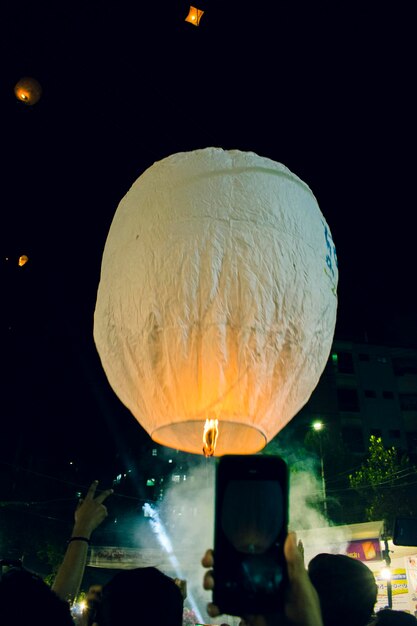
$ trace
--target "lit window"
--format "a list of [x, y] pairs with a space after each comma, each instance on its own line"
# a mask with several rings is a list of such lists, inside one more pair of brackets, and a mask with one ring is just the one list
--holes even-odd
[[172, 482], [179, 483], [180, 481], [180, 475], [178, 474], [173, 474], [172, 477]]
[[152, 456], [157, 456], [157, 449], [152, 449]]

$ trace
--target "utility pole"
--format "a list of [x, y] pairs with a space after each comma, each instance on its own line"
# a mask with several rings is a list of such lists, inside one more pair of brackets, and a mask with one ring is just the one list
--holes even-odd
[[328, 515], [327, 504], [327, 500], [325, 479], [324, 468], [324, 463], [322, 443], [322, 437], [321, 432], [324, 426], [321, 421], [315, 421], [312, 425], [313, 429], [317, 432], [319, 441], [320, 458], [321, 466], [321, 483], [322, 489], [323, 509], [326, 519]]
[[384, 528], [384, 534], [383, 538], [384, 544], [384, 549], [382, 553], [383, 557], [385, 561], [387, 572], [386, 581], [387, 579], [387, 591], [388, 607], [392, 610], [392, 590], [391, 569], [390, 567], [391, 563], [391, 559], [390, 557], [387, 536]]

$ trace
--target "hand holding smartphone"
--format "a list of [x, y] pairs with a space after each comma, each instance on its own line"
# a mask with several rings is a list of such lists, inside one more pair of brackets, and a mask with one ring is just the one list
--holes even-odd
[[242, 616], [246, 614], [265, 614], [279, 612], [283, 608], [285, 590], [287, 586], [287, 571], [284, 553], [284, 544], [288, 529], [288, 470], [284, 460], [276, 456], [240, 455], [224, 455], [218, 462], [216, 478], [215, 527], [214, 550], [214, 580], [213, 601], [224, 614]]

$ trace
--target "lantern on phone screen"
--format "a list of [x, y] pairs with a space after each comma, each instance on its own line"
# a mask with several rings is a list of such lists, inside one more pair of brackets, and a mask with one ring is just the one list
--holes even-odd
[[106, 376], [116, 394], [156, 443], [193, 453], [220, 456], [227, 453], [253, 454], [262, 449], [306, 403], [317, 384], [329, 356], [336, 322], [338, 273], [335, 249], [330, 230], [308, 185], [281, 164], [253, 153], [212, 147], [172, 155], [151, 165], [134, 183], [117, 207], [105, 244], [94, 316], [94, 339]]

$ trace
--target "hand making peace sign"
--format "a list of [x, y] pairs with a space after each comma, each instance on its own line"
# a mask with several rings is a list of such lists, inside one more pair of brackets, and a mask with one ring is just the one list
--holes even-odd
[[74, 514], [75, 522], [73, 533], [85, 537], [90, 538], [92, 533], [102, 522], [107, 516], [107, 508], [103, 503], [109, 495], [113, 494], [113, 489], [108, 489], [96, 495], [98, 483], [96, 479], [90, 486], [85, 497], [80, 500]]

